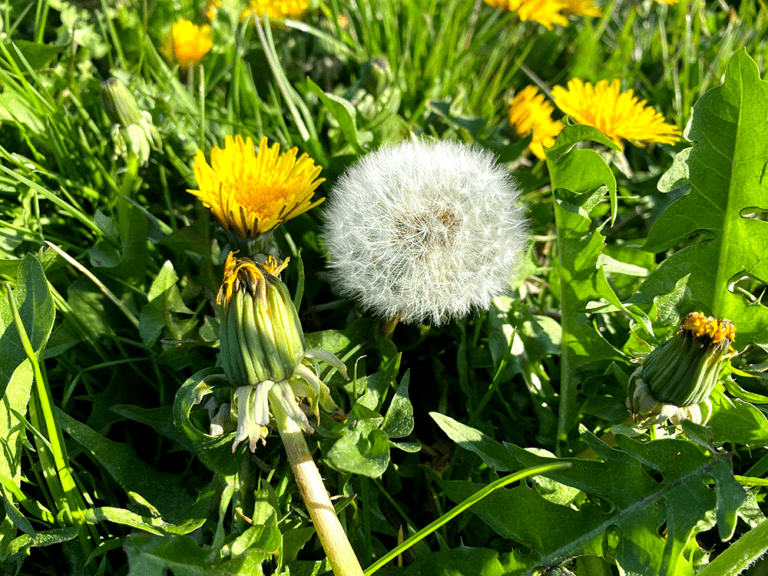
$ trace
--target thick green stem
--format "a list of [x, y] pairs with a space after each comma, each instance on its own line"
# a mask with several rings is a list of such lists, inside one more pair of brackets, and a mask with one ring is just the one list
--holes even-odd
[[[363, 576], [363, 571], [336, 514], [317, 467], [309, 451], [302, 429], [288, 415], [282, 407], [279, 401], [270, 401], [270, 407], [296, 479], [320, 540], [333, 569], [335, 576]], [[270, 397], [274, 394], [270, 390]]]

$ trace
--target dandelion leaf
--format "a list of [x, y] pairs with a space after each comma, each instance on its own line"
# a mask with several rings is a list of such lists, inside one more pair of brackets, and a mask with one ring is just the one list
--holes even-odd
[[[522, 545], [528, 554], [513, 552], [514, 568], [509, 574], [527, 574], [533, 567], [554, 567], [577, 555], [592, 554], [617, 562], [625, 572], [645, 576], [681, 575], [694, 573], [683, 552], [692, 545], [692, 538], [697, 532], [710, 529], [716, 522], [719, 536], [724, 542], [732, 537], [738, 509], [745, 499], [745, 492], [733, 477], [727, 458], [689, 442], [675, 439], [642, 442], [617, 434], [614, 448], [584, 429], [581, 437], [600, 459], [568, 458], [571, 467], [546, 474], [547, 478], [564, 486], [583, 491], [587, 496], [586, 502], [577, 509], [550, 501], [540, 491], [523, 484], [513, 488], [494, 492], [473, 506], [472, 510], [499, 535]], [[446, 433], [463, 448], [474, 452], [490, 466], [512, 470], [552, 463], [553, 457], [508, 444], [501, 444], [478, 431], [440, 415], [432, 417]], [[451, 481], [440, 483], [451, 500], [458, 504], [484, 486], [471, 482]], [[707, 483], [714, 479], [714, 491]]]
[[765, 192], [768, 155], [768, 82], [761, 80], [756, 64], [742, 49], [730, 59], [723, 85], [705, 93], [693, 108], [693, 115], [684, 135], [694, 145], [679, 154], [670, 170], [660, 179], [659, 189], [667, 192], [684, 188], [685, 194], [669, 206], [654, 223], [644, 248], [652, 252], [663, 252], [699, 235], [705, 238], [672, 254], [646, 280], [632, 301], [638, 303], [651, 303], [655, 295], [671, 292], [680, 278], [690, 275], [687, 285], [692, 297], [706, 313], [731, 319], [737, 325], [738, 335], [735, 346], [742, 347], [749, 342], [768, 343], [768, 308], [760, 301], [761, 293], [747, 294], [757, 286], [768, 284], [768, 221], [768, 203]]

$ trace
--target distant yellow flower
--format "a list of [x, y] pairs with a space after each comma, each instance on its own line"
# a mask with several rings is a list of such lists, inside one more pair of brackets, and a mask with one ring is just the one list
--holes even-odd
[[543, 25], [548, 29], [552, 29], [555, 24], [563, 26], [567, 26], [568, 22], [566, 16], [562, 13], [569, 0], [483, 0], [489, 5], [494, 8], [505, 8], [510, 11], [516, 12], [518, 17], [523, 21], [531, 20], [539, 23]]
[[282, 223], [320, 204], [324, 199], [312, 203], [311, 198], [315, 190], [325, 179], [317, 178], [321, 170], [308, 155], [303, 154], [297, 159], [298, 148], [294, 148], [281, 154], [279, 144], [268, 147], [267, 137], [262, 138], [256, 154], [251, 137], [244, 140], [239, 135], [234, 138], [227, 136], [224, 149], [215, 146], [211, 153], [211, 165], [209, 166], [202, 151], [198, 150], [195, 160], [194, 171], [199, 190], [187, 190], [198, 197], [225, 229], [233, 231], [243, 238], [252, 238], [273, 230]]
[[209, 22], [213, 21], [218, 11], [222, 5], [222, 0], [207, 0], [204, 10], [204, 14], [206, 18]]
[[566, 114], [578, 123], [594, 126], [620, 146], [622, 138], [637, 143], [656, 143], [675, 144], [679, 139], [681, 134], [677, 127], [664, 122], [664, 117], [646, 105], [646, 101], [636, 99], [632, 89], [620, 94], [620, 80], [614, 80], [609, 84], [607, 80], [602, 80], [593, 86], [578, 79], [573, 79], [568, 82], [568, 89], [556, 85], [551, 91], [556, 105]]
[[563, 129], [563, 123], [558, 120], [552, 120], [551, 115], [554, 109], [552, 105], [546, 101], [544, 95], [539, 94], [535, 86], [529, 86], [518, 92], [509, 104], [509, 121], [520, 136], [525, 137], [532, 133], [533, 135], [529, 150], [540, 159], [545, 159], [544, 148], [552, 147], [557, 136]]
[[676, 4], [679, 0], [656, 0], [657, 2], [670, 5]]
[[299, 19], [308, 10], [309, 6], [308, 0], [249, 0], [249, 7], [242, 11], [240, 17], [241, 22], [249, 18], [252, 14], [261, 17], [265, 14], [272, 20]]
[[578, 16], [585, 17], [598, 17], [602, 16], [602, 12], [600, 8], [594, 4], [594, 0], [566, 0], [565, 3], [564, 12]]
[[211, 27], [206, 25], [200, 27], [185, 19], [180, 19], [172, 25], [172, 28], [164, 38], [161, 51], [169, 63], [173, 65], [177, 64], [184, 70], [190, 65], [197, 65], [205, 54], [211, 49], [213, 43], [210, 37]]

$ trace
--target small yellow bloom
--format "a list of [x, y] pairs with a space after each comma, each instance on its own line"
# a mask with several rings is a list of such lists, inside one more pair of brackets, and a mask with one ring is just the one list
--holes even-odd
[[222, 5], [222, 0], [207, 0], [204, 10], [204, 15], [209, 22], [213, 21], [218, 11]]
[[321, 170], [306, 153], [297, 159], [298, 148], [294, 148], [281, 154], [279, 144], [268, 147], [267, 137], [262, 138], [256, 154], [251, 138], [244, 140], [239, 135], [234, 138], [227, 136], [224, 149], [215, 146], [211, 153], [211, 165], [209, 166], [202, 151], [198, 150], [195, 160], [194, 171], [199, 190], [187, 190], [198, 197], [226, 230], [231, 230], [244, 238], [252, 238], [273, 230], [282, 223], [320, 204], [324, 199], [312, 203], [311, 198], [315, 190], [325, 179], [317, 178]]
[[566, 0], [564, 10], [564, 12], [578, 16], [585, 17], [598, 17], [602, 16], [602, 12], [600, 8], [594, 4], [594, 0]]
[[523, 21], [531, 20], [540, 23], [548, 29], [552, 29], [554, 25], [567, 26], [568, 22], [566, 16], [562, 13], [569, 0], [483, 0], [489, 5], [494, 8], [505, 8], [510, 11], [516, 12], [519, 18]]
[[655, 0], [658, 2], [664, 4], [671, 5], [675, 4], [680, 0]]
[[172, 65], [178, 64], [184, 70], [190, 65], [197, 65], [205, 54], [210, 50], [213, 44], [210, 35], [211, 30], [210, 26], [206, 25], [200, 27], [185, 19], [181, 19], [173, 24], [172, 28], [164, 38], [161, 50], [167, 61]]
[[552, 147], [557, 136], [564, 127], [562, 122], [551, 118], [554, 107], [546, 101], [544, 95], [539, 94], [535, 86], [529, 86], [517, 93], [509, 105], [509, 119], [510, 123], [521, 137], [533, 134], [529, 150], [540, 159], [545, 159], [544, 148]]
[[595, 127], [620, 146], [623, 138], [639, 145], [643, 143], [657, 143], [674, 144], [680, 139], [681, 133], [677, 127], [664, 122], [664, 117], [646, 105], [646, 101], [636, 99], [632, 89], [620, 94], [620, 80], [614, 80], [609, 84], [607, 80], [602, 80], [594, 86], [577, 79], [573, 79], [568, 82], [568, 89], [556, 85], [551, 91], [556, 105], [566, 114], [578, 123]]
[[309, 9], [309, 2], [306, 0], [249, 0], [249, 7], [242, 11], [240, 17], [240, 22], [244, 21], [253, 15], [260, 17], [267, 15], [270, 20], [299, 19]]

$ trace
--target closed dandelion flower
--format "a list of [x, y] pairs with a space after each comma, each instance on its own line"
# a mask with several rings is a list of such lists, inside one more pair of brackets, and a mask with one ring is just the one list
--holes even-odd
[[554, 25], [567, 26], [568, 20], [563, 12], [568, 0], [483, 0], [489, 5], [494, 8], [506, 9], [516, 13], [520, 20], [525, 21], [531, 20], [540, 23], [548, 29], [552, 29]]
[[685, 418], [698, 423], [706, 423], [711, 413], [711, 405], [708, 398], [718, 380], [724, 361], [736, 354], [730, 344], [735, 340], [736, 326], [727, 319], [720, 320], [696, 312], [686, 315], [674, 336], [644, 358], [642, 365], [630, 376], [627, 403], [636, 420], [653, 424], [662, 423], [668, 419], [675, 425]]
[[165, 37], [162, 45], [161, 50], [167, 61], [172, 65], [179, 65], [182, 70], [198, 64], [203, 57], [211, 48], [213, 44], [210, 36], [211, 30], [210, 25], [198, 26], [185, 19], [180, 19], [172, 25], [172, 28]]
[[532, 140], [528, 149], [541, 160], [545, 159], [544, 148], [549, 148], [553, 146], [556, 138], [565, 126], [558, 120], [552, 120], [551, 115], [554, 108], [534, 86], [528, 86], [516, 94], [510, 103], [508, 111], [510, 123], [521, 137], [532, 135]]
[[512, 272], [525, 243], [525, 225], [521, 209], [514, 206], [519, 193], [506, 169], [496, 164], [492, 154], [457, 143], [443, 141], [431, 143], [421, 141], [402, 143], [367, 155], [338, 181], [333, 190], [325, 215], [327, 223], [325, 235], [334, 285], [346, 296], [358, 300], [362, 308], [388, 320], [398, 319], [407, 322], [428, 321], [439, 326], [453, 317], [464, 317], [473, 309], [488, 309], [492, 299], [507, 290]]
[[300, 19], [309, 8], [309, 2], [306, 0], [250, 0], [248, 8], [243, 9], [239, 20], [244, 21], [252, 16], [261, 17], [265, 15], [271, 20]]
[[594, 86], [577, 79], [573, 79], [568, 82], [568, 89], [556, 85], [551, 91], [556, 105], [566, 114], [578, 123], [595, 127], [621, 147], [622, 138], [637, 144], [654, 143], [675, 144], [680, 138], [681, 134], [677, 127], [664, 122], [664, 118], [661, 114], [646, 106], [646, 101], [636, 99], [632, 89], [620, 94], [620, 84], [618, 80], [614, 80], [609, 84], [607, 80], [602, 80]]
[[582, 17], [602, 17], [602, 12], [600, 7], [596, 6], [593, 0], [566, 0], [564, 10], [567, 13]]
[[212, 431], [221, 434], [226, 428], [226, 420], [236, 414], [237, 430], [232, 448], [234, 453], [239, 443], [247, 439], [251, 451], [255, 450], [257, 442], [265, 440], [270, 419], [270, 403], [279, 402], [280, 408], [303, 430], [310, 434], [313, 430], [297, 399], [307, 399], [314, 414], [319, 419], [319, 407], [330, 413], [338, 411], [328, 388], [317, 376], [317, 361], [321, 360], [334, 366], [346, 377], [345, 365], [331, 353], [321, 350], [305, 350], [304, 335], [288, 289], [279, 278], [279, 274], [288, 265], [288, 258], [280, 265], [271, 256], [264, 265], [247, 258], [237, 258], [230, 252], [225, 264], [224, 279], [217, 298], [220, 309], [220, 324], [219, 335], [222, 365], [233, 391], [231, 404], [222, 405], [220, 412], [212, 419]]
[[297, 147], [281, 154], [277, 142], [269, 148], [266, 136], [260, 141], [257, 153], [250, 137], [244, 141], [239, 135], [234, 138], [227, 136], [224, 149], [215, 146], [211, 153], [211, 164], [207, 164], [203, 152], [198, 150], [195, 160], [194, 171], [199, 190], [187, 190], [198, 197], [211, 211], [224, 229], [231, 231], [243, 238], [254, 238], [271, 231], [284, 222], [305, 212], [321, 203], [323, 199], [311, 202], [315, 190], [325, 179], [317, 178], [321, 170], [308, 155], [304, 154], [297, 158]]
[[147, 112], [139, 109], [135, 99], [125, 85], [118, 78], [110, 78], [101, 84], [100, 89], [102, 105], [108, 117], [113, 123], [110, 131], [114, 142], [116, 155], [128, 157], [132, 154], [142, 166], [148, 162], [151, 148], [156, 150], [160, 149], [162, 143], [159, 132], [152, 122], [152, 116]]

